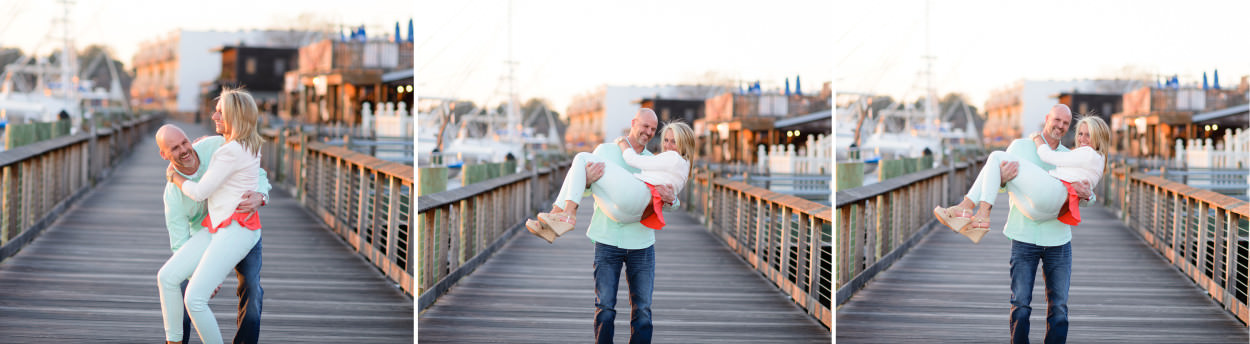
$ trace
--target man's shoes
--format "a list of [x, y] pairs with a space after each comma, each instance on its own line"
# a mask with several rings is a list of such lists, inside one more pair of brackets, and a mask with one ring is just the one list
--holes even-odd
[[552, 243], [557, 236], [550, 228], [545, 226], [538, 221], [532, 220], [527, 220], [525, 224], [527, 230], [537, 236], [551, 243]]

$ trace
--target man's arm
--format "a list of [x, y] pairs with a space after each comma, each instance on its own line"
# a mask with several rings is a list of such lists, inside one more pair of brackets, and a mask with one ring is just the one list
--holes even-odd
[[260, 167], [258, 177], [258, 185], [255, 191], [248, 191], [243, 194], [243, 200], [236, 208], [236, 212], [243, 213], [249, 213], [254, 211], [261, 206], [267, 204], [269, 198], [267, 193], [271, 190], [271, 186], [268, 181], [266, 171]]
[[1077, 195], [1081, 200], [1078, 206], [1087, 206], [1096, 201], [1096, 195], [1092, 192], [1091, 188], [1088, 183], [1084, 182], [1072, 183], [1073, 192], [1074, 190], [1077, 194]]
[[191, 236], [191, 229], [186, 210], [181, 192], [171, 183], [167, 183], [164, 195], [164, 206], [165, 222], [169, 235], [171, 250], [176, 252]]

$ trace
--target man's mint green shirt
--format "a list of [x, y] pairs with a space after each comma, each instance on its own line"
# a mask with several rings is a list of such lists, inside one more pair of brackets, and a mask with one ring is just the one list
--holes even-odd
[[[655, 243], [655, 229], [649, 228], [638, 222], [624, 224], [614, 221], [604, 213], [596, 201], [593, 215], [586, 235], [594, 242], [631, 250], [647, 248]], [[605, 143], [597, 146], [593, 153], [605, 159], [609, 163], [615, 164], [622, 167], [631, 173], [637, 173], [641, 171], [625, 163], [622, 157], [622, 151], [616, 143]], [[641, 155], [649, 157], [652, 153], [644, 149]], [[675, 199], [671, 208], [675, 208], [680, 203]], [[592, 195], [589, 188], [582, 197]]]
[[[1004, 229], [1004, 235], [1010, 239], [1040, 246], [1059, 246], [1067, 243], [1072, 239], [1071, 226], [1063, 223], [1056, 219], [1041, 221], [1035, 221], [1029, 218], [1019, 211], [1013, 201], [1010, 206], [1010, 210]], [[1007, 152], [1017, 157], [1023, 161], [1028, 161], [1047, 170], [1055, 169], [1053, 165], [1043, 162], [1037, 154], [1037, 147], [1031, 139], [1023, 138], [1015, 140], [1009, 145]], [[1061, 144], [1055, 151], [1060, 152], [1065, 152], [1070, 150]], [[1083, 206], [1088, 202], [1082, 202]], [[1094, 199], [1093, 194], [1090, 201]]]
[[[167, 182], [164, 194], [165, 215], [166, 225], [170, 238], [171, 250], [176, 251], [194, 234], [203, 228], [200, 223], [207, 214], [207, 209], [204, 202], [197, 202], [188, 197], [173, 182]], [[225, 143], [225, 139], [221, 136], [212, 136], [203, 139], [193, 144], [193, 148], [196, 152], [200, 161], [199, 169], [192, 175], [187, 175], [177, 172], [189, 180], [198, 182], [206, 172], [213, 153]], [[262, 167], [259, 172], [257, 192], [264, 194], [266, 199], [271, 188], [265, 171]]]

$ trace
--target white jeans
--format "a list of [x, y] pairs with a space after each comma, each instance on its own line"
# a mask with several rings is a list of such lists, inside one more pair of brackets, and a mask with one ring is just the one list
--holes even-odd
[[[207, 229], [203, 229], [196, 233], [177, 251], [167, 261], [158, 273], [159, 290], [166, 336], [168, 341], [180, 341], [183, 335], [181, 307], [185, 304], [188, 314], [196, 328], [202, 342], [209, 344], [222, 343], [223, 341], [217, 322], [207, 304], [213, 290], [223, 282], [227, 275], [248, 253], [261, 237], [261, 230], [251, 230], [241, 226], [236, 221], [225, 227], [220, 229], [215, 233], [209, 233]], [[185, 297], [181, 294], [180, 283], [190, 277]]]
[[1040, 166], [1003, 151], [993, 151], [965, 197], [975, 204], [981, 202], [994, 203], [1001, 182], [1000, 163], [1007, 161], [1019, 162], [1017, 176], [1005, 185], [1013, 205], [1025, 216], [1035, 221], [1043, 221], [1056, 219], [1063, 205], [1067, 200], [1067, 189], [1060, 180], [1052, 176]]
[[651, 199], [651, 193], [646, 184], [624, 168], [613, 163], [606, 162], [601, 156], [583, 152], [576, 154], [553, 205], [563, 208], [568, 200], [579, 205], [586, 188], [586, 163], [597, 162], [604, 162], [604, 171], [602, 177], [589, 187], [597, 206], [612, 220], [619, 223], [632, 223], [639, 222], [646, 207], [650, 205]]

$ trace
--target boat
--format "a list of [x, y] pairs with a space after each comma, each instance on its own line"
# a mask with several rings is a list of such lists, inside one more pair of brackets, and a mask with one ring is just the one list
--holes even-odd
[[[95, 114], [114, 113], [130, 113], [129, 103], [121, 85], [119, 74], [107, 51], [103, 51], [83, 69], [78, 68], [78, 58], [71, 37], [63, 36], [56, 64], [31, 55], [24, 55], [15, 62], [5, 66], [0, 74], [0, 122], [5, 125], [32, 122], [50, 122], [66, 119], [71, 120], [71, 134], [76, 133], [83, 127], [95, 127], [82, 125], [83, 120], [93, 118]], [[107, 88], [93, 83], [89, 78], [102, 63], [107, 68], [111, 81]], [[68, 7], [64, 17], [56, 19], [57, 25], [53, 25], [53, 31], [64, 28], [69, 32]]]

